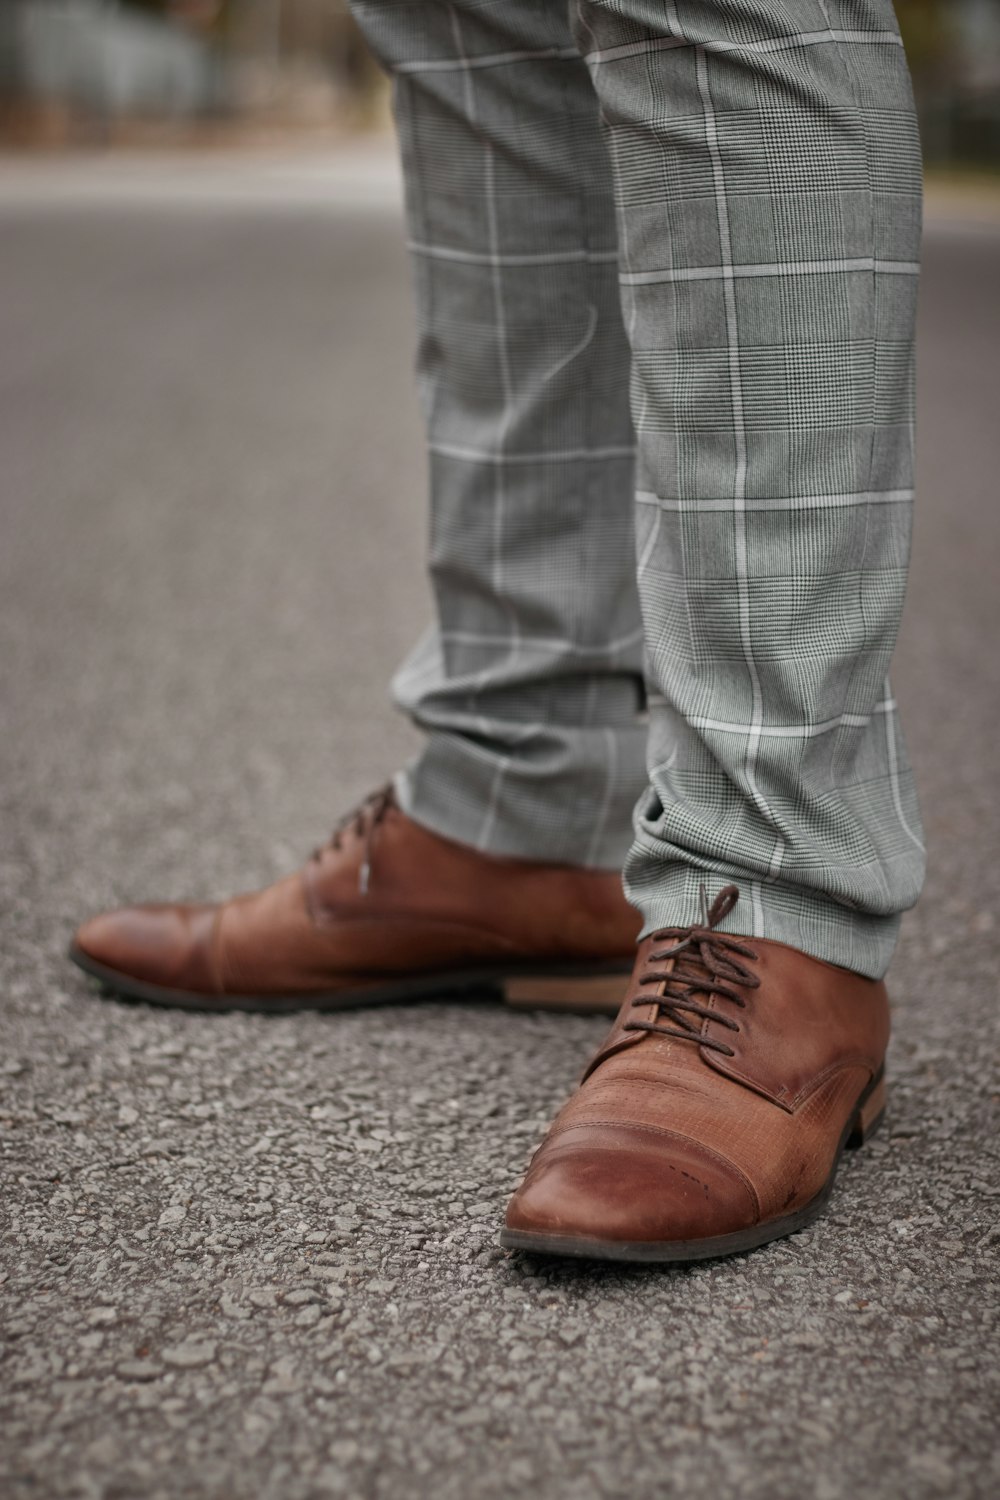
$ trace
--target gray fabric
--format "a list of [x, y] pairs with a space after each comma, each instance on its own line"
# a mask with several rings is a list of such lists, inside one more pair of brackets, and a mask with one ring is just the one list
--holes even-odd
[[[913, 479], [913, 339], [920, 224], [920, 162], [908, 72], [889, 0], [502, 0], [445, 4], [355, 0], [354, 12], [393, 78], [417, 289], [420, 381], [428, 424], [432, 510], [431, 563], [438, 618], [394, 681], [396, 699], [428, 733], [425, 750], [399, 780], [404, 805], [431, 828], [491, 851], [606, 866], [625, 858], [626, 888], [652, 927], [695, 919], [700, 883], [738, 882], [744, 896], [728, 924], [874, 975], [887, 967], [902, 910], [916, 899], [924, 871], [919, 818], [887, 674], [905, 589]], [[644, 673], [650, 694], [649, 733], [641, 715]]]

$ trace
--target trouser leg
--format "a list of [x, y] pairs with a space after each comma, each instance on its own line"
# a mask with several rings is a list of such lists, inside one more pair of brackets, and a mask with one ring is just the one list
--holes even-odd
[[913, 476], [913, 341], [920, 225], [920, 161], [908, 74], [889, 0], [574, 0], [576, 34], [600, 99], [614, 167], [624, 318], [633, 351], [632, 408], [638, 443], [637, 512], [638, 576], [653, 704], [648, 791], [640, 801], [625, 885], [652, 928], [696, 919], [699, 883], [738, 882], [744, 895], [727, 926], [778, 940], [872, 976], [883, 973], [894, 946], [900, 912], [915, 901], [924, 871], [918, 812], [887, 673], [900, 619], [907, 568]]
[[620, 866], [631, 838], [631, 811], [645, 781], [641, 623], [634, 579], [633, 438], [628, 399], [629, 349], [621, 324], [610, 172], [592, 85], [571, 37], [566, 5], [548, 0], [442, 4], [355, 0], [354, 13], [391, 77], [404, 169], [418, 311], [418, 373], [428, 432], [434, 625], [394, 678], [394, 696], [426, 733], [425, 747], [400, 780], [400, 797], [411, 816], [442, 833], [493, 852], [599, 866]]

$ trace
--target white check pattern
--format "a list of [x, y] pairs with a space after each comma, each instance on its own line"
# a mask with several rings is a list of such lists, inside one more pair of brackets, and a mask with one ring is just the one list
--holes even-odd
[[737, 882], [745, 896], [728, 924], [878, 976], [893, 952], [900, 912], [916, 900], [924, 873], [919, 814], [887, 675], [905, 592], [913, 486], [913, 354], [921, 205], [919, 150], [908, 74], [890, 0], [353, 0], [356, 17], [391, 74], [404, 169], [419, 322], [418, 371], [428, 426], [436, 623], [395, 677], [395, 698], [427, 733], [426, 748], [398, 782], [404, 806], [429, 827], [496, 853], [625, 868], [626, 887], [651, 928], [695, 919], [700, 883]]

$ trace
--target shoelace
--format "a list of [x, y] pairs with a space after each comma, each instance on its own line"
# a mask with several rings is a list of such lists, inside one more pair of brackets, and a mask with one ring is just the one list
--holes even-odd
[[[734, 908], [739, 898], [739, 889], [732, 884], [722, 889], [708, 908], [705, 890], [702, 886], [702, 923], [683, 928], [664, 928], [652, 934], [656, 941], [674, 941], [671, 947], [649, 952], [650, 968], [639, 976], [639, 986], [663, 985], [662, 994], [637, 994], [631, 1004], [636, 1007], [657, 1006], [656, 1019], [651, 1021], [631, 1020], [624, 1025], [626, 1030], [651, 1032], [695, 1043], [733, 1057], [734, 1049], [702, 1032], [701, 1021], [708, 1019], [734, 1032], [741, 1030], [738, 1022], [706, 1004], [715, 995], [745, 1009], [746, 1001], [732, 986], [738, 985], [751, 990], [758, 987], [761, 979], [739, 959], [757, 960], [758, 955], [744, 943], [713, 930]], [[669, 970], [658, 970], [656, 965], [672, 959], [675, 965]], [[661, 1019], [673, 1022], [673, 1026], [660, 1025]]]
[[368, 891], [371, 871], [371, 858], [376, 830], [390, 809], [396, 805], [394, 790], [390, 782], [364, 799], [357, 807], [345, 815], [335, 827], [327, 844], [316, 848], [310, 858], [319, 861], [326, 849], [340, 850], [343, 838], [348, 831], [364, 839], [363, 857], [359, 872], [358, 888], [362, 895]]

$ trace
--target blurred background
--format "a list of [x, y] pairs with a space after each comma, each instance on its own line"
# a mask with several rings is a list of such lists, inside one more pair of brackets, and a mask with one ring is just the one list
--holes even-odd
[[995, 765], [1000, 734], [1000, 399], [1000, 0], [897, 0], [918, 94], [929, 177], [919, 337], [919, 501], [909, 600], [893, 676], [921, 792], [929, 852], [927, 893], [907, 920], [889, 981], [896, 1006], [889, 1126], [846, 1165], [828, 1217], [772, 1251], [668, 1274], [526, 1263], [495, 1249], [495, 1230], [532, 1147], [604, 1028], [599, 1020], [440, 1004], [332, 1016], [199, 1015], [122, 1006], [92, 996], [64, 957], [70, 932], [91, 911], [134, 900], [201, 900], [265, 884], [297, 866], [344, 811], [403, 762], [416, 742], [384, 686], [428, 616], [425, 454], [410, 366], [414, 333], [399, 174], [388, 126], [388, 93], [339, 0], [0, 0], [0, 1319], [0, 1492], [6, 1500], [512, 1500], [719, 1500], [994, 1500], [1000, 1493], [997, 1240], [1000, 1197], [1000, 803]]
[[[160, 140], [198, 144], [280, 131], [331, 133], [384, 122], [386, 91], [349, 16], [345, 0], [5, 0], [0, 9], [0, 141], [9, 146], [36, 147]], [[916, 83], [927, 161], [933, 168], [996, 169], [1000, 158], [1000, 0], [897, 0], [896, 6]]]
[[6, 0], [0, 11], [0, 90], [3, 100], [2, 133], [8, 145], [43, 146], [165, 140], [198, 144], [268, 131], [329, 131], [366, 125], [383, 116], [384, 88], [342, 0]]

